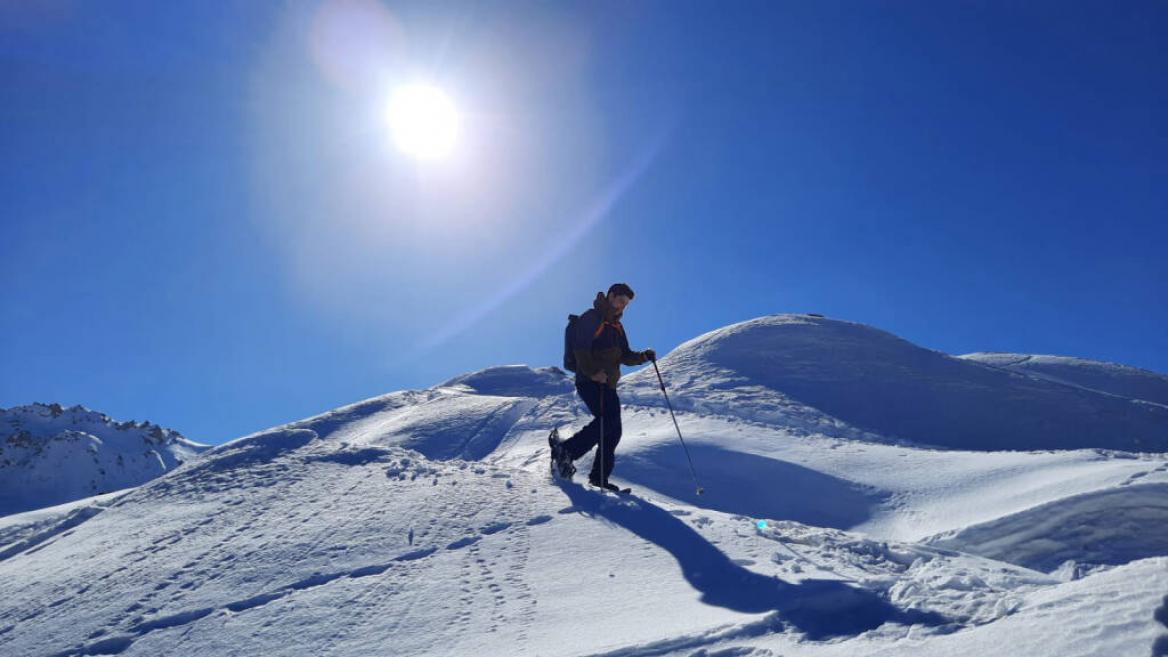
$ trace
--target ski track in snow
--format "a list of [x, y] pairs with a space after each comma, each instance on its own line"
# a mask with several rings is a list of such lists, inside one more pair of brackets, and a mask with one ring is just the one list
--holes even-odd
[[[525, 563], [530, 546], [527, 535], [529, 527], [551, 521], [550, 516], [537, 516], [518, 523], [496, 522], [442, 547], [428, 547], [408, 551], [388, 561], [335, 572], [318, 573], [284, 586], [212, 607], [200, 607], [157, 616], [148, 616], [158, 610], [149, 603], [188, 572], [194, 571], [211, 554], [252, 528], [252, 523], [245, 523], [236, 528], [211, 549], [205, 551], [123, 611], [128, 614], [142, 612], [115, 629], [105, 630], [87, 642], [50, 655], [56, 657], [75, 655], [121, 654], [140, 638], [154, 631], [177, 628], [213, 615], [237, 614], [257, 609], [292, 595], [329, 585], [343, 579], [383, 578], [392, 568], [411, 568], [442, 552], [462, 552], [461, 585], [463, 610], [455, 622], [464, 627], [470, 623], [470, 609], [481, 609], [482, 597], [487, 597], [492, 625], [486, 631], [493, 632], [509, 620], [506, 589], [521, 603], [521, 609], [513, 614], [520, 621], [530, 622], [535, 601], [525, 581]], [[513, 561], [505, 567], [500, 583], [495, 571], [499, 563], [486, 559], [479, 548], [482, 540], [500, 540], [509, 544], [506, 552]], [[217, 515], [201, 521], [189, 530], [154, 540], [155, 546], [145, 552], [156, 552], [179, 543], [183, 538], [216, 521]], [[352, 601], [356, 610], [375, 608], [376, 604], [361, 604], [375, 601], [384, 589], [375, 584]], [[389, 633], [410, 621], [407, 614], [396, 617]], [[344, 494], [333, 497], [326, 511], [335, 506], [335, 500], [347, 499]], [[485, 592], [477, 585], [485, 581]], [[356, 484], [347, 493], [361, 484]]]

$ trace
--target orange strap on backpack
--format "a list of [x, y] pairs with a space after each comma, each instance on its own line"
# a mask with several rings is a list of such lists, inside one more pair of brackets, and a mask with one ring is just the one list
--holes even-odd
[[619, 332], [623, 334], [623, 327], [619, 321], [615, 322], [609, 322], [606, 320], [602, 320], [595, 332], [594, 331], [593, 339], [596, 339], [601, 333], [603, 329], [606, 324], [610, 325], [617, 329]]

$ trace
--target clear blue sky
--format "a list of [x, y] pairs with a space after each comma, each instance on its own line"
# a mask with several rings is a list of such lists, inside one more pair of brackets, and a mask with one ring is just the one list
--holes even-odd
[[[150, 419], [211, 444], [392, 390], [426, 387], [467, 371], [503, 364], [557, 365], [566, 314], [586, 309], [596, 291], [623, 280], [638, 292], [625, 317], [634, 348], [665, 350], [713, 328], [775, 312], [816, 312], [873, 325], [948, 354], [984, 350], [1079, 355], [1168, 372], [1168, 5], [1163, 2], [857, 2], [377, 3], [372, 0], [318, 2], [60, 2], [0, 4], [0, 364], [0, 407], [48, 400], [88, 406], [121, 419]], [[448, 160], [421, 163], [395, 149], [383, 114], [392, 88], [421, 79], [446, 89], [463, 115], [459, 141]]]

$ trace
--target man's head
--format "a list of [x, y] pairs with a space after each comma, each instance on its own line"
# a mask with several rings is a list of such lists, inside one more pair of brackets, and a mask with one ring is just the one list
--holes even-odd
[[616, 283], [610, 286], [607, 295], [607, 300], [614, 310], [621, 313], [625, 307], [632, 300], [635, 295], [631, 287], [624, 283]]

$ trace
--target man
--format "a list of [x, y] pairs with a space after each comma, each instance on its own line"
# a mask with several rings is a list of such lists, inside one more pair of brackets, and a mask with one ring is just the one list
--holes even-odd
[[633, 366], [657, 359], [653, 349], [631, 352], [620, 318], [635, 292], [626, 284], [617, 283], [610, 286], [607, 295], [598, 291], [592, 307], [577, 319], [571, 342], [577, 365], [575, 383], [576, 390], [595, 418], [570, 438], [561, 442], [558, 438], [558, 430], [554, 429], [549, 437], [553, 471], [569, 480], [576, 470], [572, 462], [597, 447], [589, 479], [590, 484], [611, 490], [620, 490], [608, 481], [613, 468], [615, 448], [621, 437], [620, 403], [616, 390], [621, 364]]

